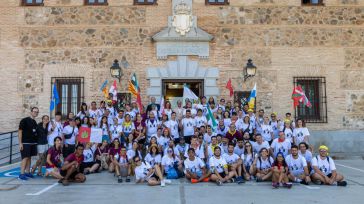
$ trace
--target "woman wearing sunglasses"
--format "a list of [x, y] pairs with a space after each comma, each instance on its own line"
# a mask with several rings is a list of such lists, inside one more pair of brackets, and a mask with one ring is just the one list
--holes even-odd
[[161, 187], [164, 187], [166, 183], [169, 184], [172, 182], [170, 180], [164, 179], [162, 172], [158, 165], [153, 166], [152, 168], [148, 162], [142, 162], [140, 157], [137, 154], [133, 159], [134, 162], [136, 166], [135, 170], [136, 182], [137, 183], [142, 183], [146, 181], [150, 186], [161, 185]]

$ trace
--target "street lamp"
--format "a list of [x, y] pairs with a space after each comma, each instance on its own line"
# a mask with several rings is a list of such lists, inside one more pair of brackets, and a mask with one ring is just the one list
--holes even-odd
[[121, 79], [121, 78], [123, 75], [121, 67], [119, 65], [118, 60], [115, 59], [113, 64], [110, 68], [110, 73], [113, 78], [115, 78], [119, 79], [119, 83]]
[[248, 59], [247, 65], [244, 68], [244, 81], [245, 81], [250, 77], [252, 77], [256, 75], [256, 71], [257, 67], [252, 63], [252, 59]]

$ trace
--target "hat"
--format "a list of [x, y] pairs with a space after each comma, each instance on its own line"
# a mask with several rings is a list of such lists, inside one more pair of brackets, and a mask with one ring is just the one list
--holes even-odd
[[253, 109], [248, 109], [248, 112], [253, 112]]
[[329, 151], [329, 148], [327, 146], [323, 145], [321, 145], [320, 147], [319, 145], [319, 150], [322, 150]]
[[271, 115], [272, 116], [277, 116], [277, 113], [276, 112], [272, 112]]
[[291, 123], [291, 120], [287, 119], [285, 119], [284, 122], [287, 123]]

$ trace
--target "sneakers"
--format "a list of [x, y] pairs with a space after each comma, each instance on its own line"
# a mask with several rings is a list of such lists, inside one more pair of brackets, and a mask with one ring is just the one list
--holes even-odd
[[304, 180], [303, 180], [299, 183], [305, 185], [309, 185], [309, 183]]
[[236, 179], [235, 178], [231, 178], [229, 181], [229, 182], [234, 183], [235, 183]]
[[118, 178], [118, 183], [122, 183], [123, 181], [122, 177], [120, 175]]
[[287, 188], [291, 188], [292, 187], [292, 183], [283, 183], [283, 187]]
[[204, 177], [203, 182], [209, 182], [209, 178], [205, 178]]
[[216, 182], [218, 186], [221, 186], [223, 184], [221, 180], [217, 180]]
[[197, 183], [200, 182], [196, 179], [191, 178], [191, 183]]
[[263, 180], [261, 178], [257, 177], [256, 180], [256, 182], [263, 182]]
[[65, 179], [63, 180], [62, 181], [63, 186], [68, 186], [69, 185], [69, 181]]
[[272, 187], [276, 189], [277, 188], [279, 187], [279, 183], [275, 182], [272, 182]]
[[345, 181], [338, 181], [337, 184], [337, 186], [343, 186], [343, 187], [347, 186], [347, 182]]
[[24, 181], [28, 180], [28, 179], [25, 174], [20, 174], [18, 178], [19, 179]]
[[29, 178], [34, 178], [33, 174], [29, 173], [25, 173], [24, 175]]
[[168, 179], [164, 179], [164, 182], [167, 184], [171, 184], [172, 182], [172, 181]]
[[236, 180], [238, 184], [240, 184], [245, 183], [245, 179], [244, 181], [243, 177], [239, 176], [239, 178], [238, 176]]
[[166, 184], [164, 179], [162, 180], [161, 181], [161, 185], [160, 183], [161, 187], [165, 187]]
[[318, 185], [322, 185], [322, 182], [319, 180], [313, 181], [314, 183], [314, 184]]
[[131, 180], [129, 176], [126, 177], [126, 182], [130, 182]]

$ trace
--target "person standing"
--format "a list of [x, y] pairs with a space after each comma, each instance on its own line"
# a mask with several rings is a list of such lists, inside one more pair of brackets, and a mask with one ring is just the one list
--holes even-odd
[[38, 141], [37, 132], [37, 124], [35, 120], [39, 113], [39, 109], [37, 107], [33, 107], [32, 109], [31, 107], [31, 112], [30, 117], [23, 118], [20, 122], [18, 131], [19, 147], [22, 161], [21, 162], [21, 172], [19, 176], [19, 179], [23, 180], [27, 180], [29, 178], [33, 178], [33, 176], [30, 172], [31, 161], [31, 157], [37, 155], [37, 139]]
[[42, 176], [42, 166], [44, 166], [46, 162], [46, 160], [48, 149], [48, 139], [47, 141], [48, 132], [49, 116], [45, 115], [43, 116], [42, 117], [42, 122], [38, 123], [37, 130], [37, 137], [38, 135], [37, 144], [38, 159], [36, 162], [32, 167], [32, 170], [31, 172], [33, 175], [38, 168], [37, 176]]

